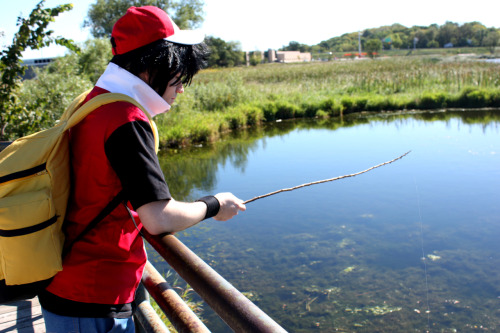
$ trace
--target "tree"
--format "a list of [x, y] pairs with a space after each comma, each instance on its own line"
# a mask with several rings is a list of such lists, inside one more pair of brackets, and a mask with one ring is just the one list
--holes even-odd
[[458, 32], [457, 43], [455, 46], [461, 47], [466, 46], [470, 46], [472, 42], [471, 38], [472, 34], [472, 24], [470, 23], [466, 23], [458, 27]]
[[84, 23], [84, 27], [90, 27], [92, 35], [97, 38], [110, 38], [114, 23], [126, 12], [129, 7], [134, 6], [138, 7], [147, 5], [159, 7], [166, 11], [181, 29], [196, 28], [203, 22], [203, 8], [204, 4], [202, 0], [173, 0], [169, 1], [163, 0], [97, 0], [97, 2], [91, 5], [87, 15], [88, 16]]
[[295, 41], [291, 41], [288, 46], [285, 46], [280, 49], [283, 51], [292, 51], [309, 52], [311, 48], [311, 47], [305, 44], [301, 44], [301, 43]]
[[173, 4], [173, 8], [175, 13], [174, 20], [180, 29], [189, 29], [198, 28], [204, 20], [203, 14], [203, 10], [204, 2], [201, 0], [183, 0]]
[[[485, 26], [478, 22], [465, 23], [461, 25], [451, 22], [447, 22], [443, 25], [432, 24], [429, 26], [414, 26], [409, 29], [399, 24], [363, 30], [362, 37], [362, 43], [371, 39], [377, 39], [382, 40], [384, 48], [402, 48], [406, 49], [413, 48], [415, 38], [417, 38], [416, 48], [433, 48], [445, 45], [451, 43], [456, 46], [485, 46], [484, 40], [491, 29], [498, 31], [500, 30], [495, 28], [487, 29]], [[335, 37], [322, 42], [317, 45], [322, 53], [327, 50], [342, 51], [353, 51], [358, 49], [358, 32], [344, 34], [339, 37]], [[288, 48], [293, 47], [298, 48], [296, 42], [291, 42]], [[489, 40], [489, 45], [494, 39], [494, 35]]]
[[250, 53], [250, 65], [255, 66], [256, 66], [261, 63], [262, 63], [263, 57], [263, 56], [262, 52], [258, 51], [255, 51]]
[[[436, 39], [439, 29], [439, 27], [435, 24], [432, 25], [425, 29], [425, 37], [427, 41], [425, 46], [417, 45], [419, 47], [435, 48], [439, 47], [439, 43]], [[419, 42], [420, 44], [420, 39]]]
[[36, 76], [33, 79], [24, 81], [19, 91], [19, 96], [18, 101], [27, 111], [27, 115], [24, 120], [16, 124], [14, 132], [21, 136], [33, 131], [31, 127], [33, 122], [38, 122], [37, 128], [46, 128], [54, 125], [55, 121], [59, 119], [66, 107], [79, 95], [85, 91], [92, 88], [93, 84], [86, 75], [81, 75], [78, 63], [79, 55], [71, 54], [57, 59], [44, 68], [39, 68], [35, 69]]
[[335, 37], [329, 40], [328, 39], [328, 43], [332, 45], [332, 49], [335, 51], [339, 52], [352, 51], [358, 50], [358, 32], [352, 32], [354, 33], [343, 34], [343, 35], [339, 37]]
[[205, 41], [210, 50], [210, 53], [208, 63], [208, 67], [231, 67], [241, 65], [244, 61], [244, 54], [241, 50], [240, 45], [236, 42], [226, 42], [218, 37], [208, 36]]
[[496, 53], [495, 52], [495, 48], [500, 45], [500, 32], [494, 28], [490, 28], [484, 38], [483, 42], [484, 46], [487, 46], [492, 54]]
[[34, 123], [37, 129], [53, 126], [55, 122], [73, 99], [85, 91], [91, 89], [108, 64], [112, 56], [109, 40], [103, 39], [91, 39], [86, 42], [79, 53], [73, 52], [62, 57], [57, 58], [47, 66], [42, 68], [35, 68], [35, 78], [23, 81], [22, 85], [16, 92], [17, 96], [16, 107], [24, 110], [22, 120], [18, 121], [12, 131], [14, 135], [19, 136], [32, 132]]
[[440, 27], [436, 38], [439, 43], [441, 47], [443, 47], [447, 44], [451, 43], [454, 45], [456, 45], [458, 41], [459, 36], [458, 29], [458, 24], [451, 22], [446, 22], [445, 25], [444, 25]]
[[318, 44], [318, 45], [320, 49], [321, 52], [324, 52], [330, 50], [331, 48], [328, 42], [327, 41], [323, 41]]
[[[22, 64], [21, 56], [23, 51], [29, 48], [34, 49], [39, 49], [54, 43], [67, 47], [74, 51], [78, 50], [73, 41], [62, 37], [52, 38], [53, 30], [47, 30], [48, 24], [54, 21], [54, 17], [58, 16], [61, 13], [72, 9], [72, 4], [67, 4], [48, 9], [43, 8], [44, 0], [42, 0], [36, 6], [27, 19], [18, 16], [18, 22], [19, 30], [15, 35], [12, 43], [7, 49], [0, 51], [0, 72], [2, 73], [0, 87], [0, 140], [10, 139], [16, 128], [17, 124], [25, 122], [29, 125], [27, 131], [39, 130], [48, 116], [47, 112], [34, 118], [22, 103], [18, 103], [17, 92], [21, 84], [21, 78], [25, 72], [25, 68]], [[26, 133], [17, 131], [15, 135], [23, 135]], [[9, 129], [7, 125], [11, 125]]]
[[365, 44], [365, 49], [370, 57], [373, 58], [382, 48], [382, 42], [378, 39], [369, 39]]
[[472, 29], [473, 34], [472, 39], [474, 44], [472, 45], [476, 46], [480, 46], [483, 45], [483, 40], [486, 35], [488, 30], [487, 29], [485, 26], [479, 23], [478, 23], [474, 25]]
[[430, 41], [427, 45], [427, 48], [439, 48], [439, 43], [435, 40]]
[[112, 57], [111, 46], [109, 39], [99, 39], [97, 38], [86, 41], [80, 53], [77, 58], [78, 69], [77, 73], [86, 77], [93, 83], [95, 84], [101, 75], [103, 73]]
[[403, 42], [401, 38], [399, 33], [393, 33], [395, 34], [391, 34], [392, 43], [392, 47], [398, 49], [402, 46]]

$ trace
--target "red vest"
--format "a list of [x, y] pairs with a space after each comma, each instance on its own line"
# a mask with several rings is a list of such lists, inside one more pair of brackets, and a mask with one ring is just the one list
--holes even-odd
[[[75, 243], [69, 254], [64, 258], [63, 270], [56, 275], [47, 290], [60, 297], [74, 301], [86, 303], [111, 304], [123, 304], [132, 302], [147, 259], [143, 242], [125, 207], [120, 205], [79, 241]], [[120, 181], [110, 165], [105, 153], [104, 144], [111, 134], [118, 128], [128, 122], [139, 120], [148, 122], [147, 116], [139, 109], [130, 103], [116, 102], [98, 108], [71, 130], [72, 188], [65, 225], [67, 237], [67, 243], [72, 241], [85, 227], [122, 189]], [[86, 101], [107, 91], [96, 86], [87, 97]], [[136, 222], [140, 222], [135, 212]]]

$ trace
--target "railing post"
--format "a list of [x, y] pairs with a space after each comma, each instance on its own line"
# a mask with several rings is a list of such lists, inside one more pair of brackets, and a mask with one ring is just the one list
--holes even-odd
[[134, 301], [137, 307], [135, 314], [136, 324], [136, 332], [141, 333], [169, 333], [169, 330], [161, 320], [151, 305], [150, 302], [149, 296], [143, 284], [141, 283], [138, 288], [136, 292], [136, 296]]
[[147, 290], [167, 316], [172, 324], [179, 333], [185, 332], [188, 333], [211, 333], [208, 329], [188, 306], [184, 301], [171, 287], [149, 261], [148, 261], [144, 270], [142, 281]]
[[226, 323], [232, 329], [236, 332], [247, 332], [251, 333], [268, 332], [286, 332], [284, 329], [222, 277], [200, 258], [175, 237], [173, 235], [153, 236], [149, 234], [143, 229], [144, 237], [166, 261], [204, 300]]

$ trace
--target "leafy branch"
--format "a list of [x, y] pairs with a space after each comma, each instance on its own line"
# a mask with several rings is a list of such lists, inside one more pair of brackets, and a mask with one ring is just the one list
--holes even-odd
[[74, 5], [70, 4], [60, 5], [54, 8], [42, 8], [45, 0], [41, 0], [32, 11], [28, 18], [18, 17], [17, 24], [19, 30], [14, 36], [12, 44], [7, 49], [0, 51], [0, 71], [1, 75], [0, 90], [0, 140], [5, 140], [8, 136], [6, 129], [9, 125], [14, 126], [18, 123], [23, 120], [28, 111], [17, 103], [16, 91], [20, 87], [25, 68], [22, 63], [21, 57], [23, 52], [27, 49], [39, 49], [48, 46], [53, 43], [66, 47], [73, 51], [78, 52], [79, 50], [72, 40], [61, 37], [52, 37], [53, 31], [46, 29], [48, 25], [56, 19], [53, 19], [61, 13], [72, 9]]

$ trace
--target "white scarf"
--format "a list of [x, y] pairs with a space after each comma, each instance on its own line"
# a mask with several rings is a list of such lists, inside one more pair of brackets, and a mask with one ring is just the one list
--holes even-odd
[[145, 108], [152, 117], [170, 110], [171, 106], [157, 93], [141, 79], [124, 69], [113, 63], [109, 63], [106, 69], [95, 85], [112, 93], [119, 93], [124, 94], [134, 99]]

